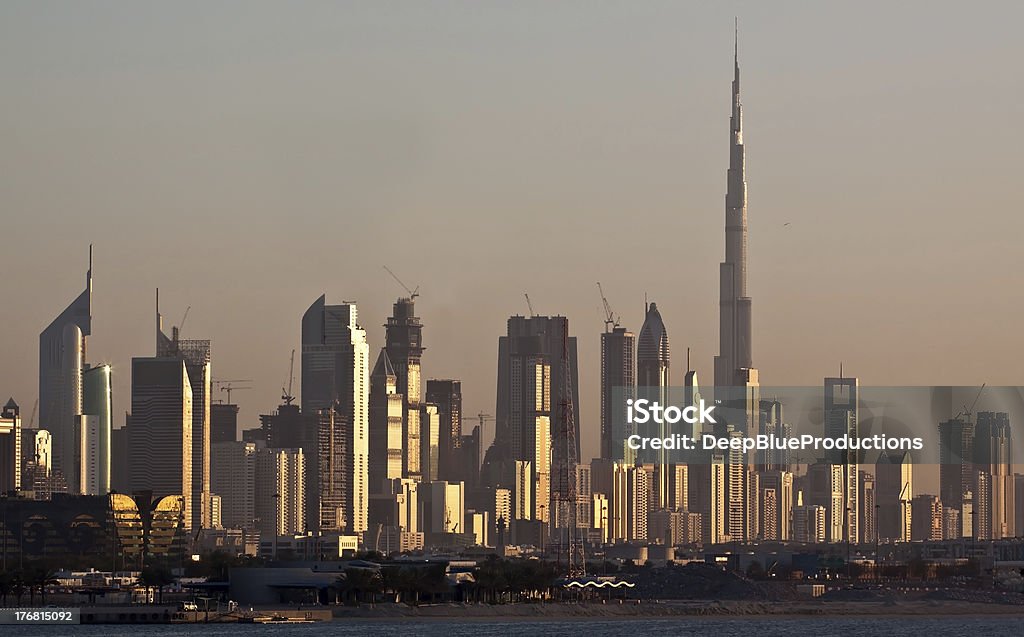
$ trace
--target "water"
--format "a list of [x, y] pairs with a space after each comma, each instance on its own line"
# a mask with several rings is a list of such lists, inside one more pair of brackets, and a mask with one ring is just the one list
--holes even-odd
[[576, 619], [572, 620], [532, 621], [520, 619], [501, 621], [468, 619], [390, 620], [337, 620], [329, 623], [315, 624], [261, 626], [232, 624], [220, 625], [117, 625], [2, 627], [0, 633], [6, 637], [72, 635], [86, 637], [155, 637], [177, 635], [197, 635], [203, 637], [240, 637], [257, 633], [286, 637], [340, 637], [372, 635], [414, 635], [426, 637], [478, 637], [497, 634], [503, 637], [566, 636], [604, 637], [627, 635], [633, 637], [689, 635], [713, 635], [717, 637], [836, 637], [857, 634], [875, 636], [916, 637], [923, 634], [929, 637], [961, 637], [966, 634], [992, 636], [1007, 635], [1020, 636], [1022, 631], [1022, 617], [970, 617], [948, 616], [925, 618], [906, 617], [836, 618], [772, 617], [728, 618], [665, 618], [609, 620]]

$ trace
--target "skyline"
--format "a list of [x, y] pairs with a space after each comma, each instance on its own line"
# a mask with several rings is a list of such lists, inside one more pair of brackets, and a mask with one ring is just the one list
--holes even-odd
[[[432, 218], [426, 205], [414, 201], [418, 187], [385, 195], [408, 199], [404, 213], [390, 211], [422, 245], [415, 251], [390, 228], [373, 228], [374, 221], [343, 213], [333, 219], [326, 204], [318, 215], [296, 215], [281, 205], [280, 222], [244, 216], [251, 192], [201, 180], [220, 200], [238, 198], [236, 211], [205, 217], [202, 209], [182, 212], [183, 220], [172, 220], [174, 241], [154, 241], [153, 219], [144, 220], [151, 240], [144, 244], [103, 237], [122, 228], [138, 232], [138, 219], [117, 219], [129, 206], [113, 208], [99, 226], [80, 233], [76, 220], [67, 220], [70, 238], [57, 235], [52, 242], [32, 233], [32, 214], [16, 214], [5, 229], [11, 262], [28, 263], [27, 271], [45, 273], [16, 280], [6, 276], [0, 319], [10, 326], [0, 342], [0, 357], [35, 367], [36, 337], [48, 320], [77, 292], [85, 243], [96, 243], [95, 332], [90, 338], [90, 359], [115, 365], [114, 424], [121, 427], [129, 399], [127, 374], [131, 356], [150, 355], [151, 289], [161, 287], [172, 324], [187, 305], [192, 307], [184, 337], [212, 339], [215, 377], [252, 376], [254, 389], [238, 395], [241, 428], [255, 426], [257, 413], [269, 413], [277, 402], [278, 385], [287, 380], [288, 355], [298, 340], [298, 312], [319, 294], [359, 302], [371, 350], [383, 345], [383, 324], [389, 306], [402, 292], [380, 265], [389, 264], [409, 285], [422, 287], [417, 309], [424, 322], [424, 377], [462, 378], [466, 415], [494, 410], [496, 340], [508, 315], [528, 313], [521, 293], [529, 292], [539, 314], [565, 314], [572, 322], [573, 335], [580, 339], [582, 460], [597, 454], [599, 341], [604, 317], [594, 281], [601, 280], [614, 310], [623, 316], [622, 325], [637, 334], [643, 319], [638, 299], [646, 291], [662, 311], [678, 352], [691, 346], [695, 369], [710, 380], [716, 335], [715, 266], [722, 258], [720, 203], [725, 191], [723, 142], [727, 85], [718, 65], [728, 57], [706, 51], [708, 63], [689, 61], [717, 78], [695, 94], [709, 103], [712, 118], [676, 116], [657, 120], [658, 137], [694, 127], [710, 130], [708, 144], [689, 145], [644, 138], [650, 131], [639, 125], [635, 131], [646, 144], [666, 143], [683, 161], [675, 165], [639, 162], [643, 168], [677, 174], [678, 184], [659, 183], [648, 192], [643, 182], [656, 176], [631, 174], [625, 194], [642, 193], [661, 199], [637, 220], [667, 224], [671, 232], [659, 233], [657, 241], [677, 236], [685, 251], [670, 243], [665, 251], [644, 251], [647, 237], [629, 237], [620, 232], [601, 232], [602, 225], [579, 219], [572, 203], [587, 207], [568, 192], [550, 191], [519, 213], [536, 223], [565, 199], [571, 212], [553, 215], [548, 235], [528, 247], [514, 228], [508, 241], [492, 241], [504, 230], [464, 219], [455, 237], [445, 238], [452, 217]], [[750, 20], [741, 21], [741, 57], [746, 49], [744, 87], [749, 143], [751, 199], [751, 286], [759, 303], [754, 327], [755, 357], [766, 385], [816, 385], [842, 361], [863, 384], [1014, 384], [1022, 369], [1012, 353], [1024, 342], [1005, 322], [1021, 302], [1012, 296], [979, 290], [976, 278], [991, 286], [1010, 283], [1015, 263], [1011, 242], [1001, 251], [994, 249], [1012, 236], [1016, 218], [1000, 218], [992, 237], [981, 233], [986, 211], [1000, 207], [991, 203], [969, 210], [978, 228], [952, 223], [948, 237], [936, 223], [933, 246], [903, 243], [905, 267], [886, 270], [886, 255], [852, 259], [833, 243], [857, 253], [857, 240], [865, 240], [865, 229], [849, 223], [824, 243], [817, 238], [816, 211], [804, 206], [785, 211], [779, 187], [762, 172], [770, 165], [800, 165], [805, 158], [769, 141], [776, 124], [769, 117], [780, 102], [770, 100], [765, 60], [773, 49], [750, 50], [764, 45], [765, 31]], [[0, 386], [28, 411], [35, 395], [33, 375], [17, 375], [0, 370]], [[37, 192], [20, 184], [0, 200], [6, 209], [25, 202], [30, 210], [49, 203], [56, 194]], [[596, 216], [604, 224], [638, 218], [631, 205], [614, 197]], [[157, 209], [190, 208], [186, 194], [157, 188], [142, 199], [153, 198]], [[49, 158], [48, 149], [35, 146], [24, 169], [55, 177], [57, 194], [71, 175], [42, 171], [36, 162]], [[367, 258], [348, 254], [361, 248], [345, 238], [352, 226], [366, 231], [368, 248], [395, 247]], [[608, 267], [606, 240], [614, 238], [636, 268]], [[336, 254], [324, 256], [322, 239], [309, 235], [325, 220], [336, 233]], [[1007, 197], [1003, 209], [1012, 210], [1012, 196], [981, 182], [965, 190], [980, 199]], [[581, 128], [577, 140], [606, 134], [610, 145], [630, 140], [605, 129]], [[570, 175], [567, 191], [579, 179], [597, 189], [604, 170]], [[564, 245], [567, 233], [577, 230], [595, 242], [593, 249]], [[282, 188], [280, 205], [293, 195], [328, 196], [330, 188], [308, 190]], [[909, 212], [890, 226], [896, 238], [915, 227]], [[32, 141], [32, 128], [48, 121], [44, 112], [24, 131], [10, 131], [19, 142]], [[483, 255], [514, 262], [509, 271], [490, 272]], [[541, 258], [561, 275], [545, 281], [543, 271], [527, 262]], [[539, 137], [514, 149], [542, 153], [548, 147]], [[860, 312], [834, 312], [835, 303], [843, 301], [866, 305]], [[514, 209], [515, 196], [494, 206], [495, 220]], [[1012, 162], [993, 162], [986, 177], [997, 181], [998, 172], [1012, 168]], [[883, 253], [895, 237], [866, 233]], [[680, 94], [671, 93], [671, 99], [650, 99], [660, 109], [679, 105]], [[808, 334], [809, 326], [828, 323], [837, 329], [828, 335]], [[989, 263], [1003, 274], [988, 275], [963, 263]], [[1, 150], [3, 163], [13, 163], [26, 145], [13, 144], [14, 154]], [[798, 335], [801, 349], [818, 353], [789, 362]], [[101, 206], [106, 194], [80, 200], [86, 210]], [[262, 171], [231, 175], [251, 187]], [[987, 314], [964, 324], [974, 304], [985, 307]], [[60, 216], [75, 208], [75, 201], [45, 210]], [[985, 96], [1015, 109], [1009, 93]], [[1012, 149], [1014, 131], [1000, 130], [1001, 143]], [[681, 176], [695, 162], [708, 164], [708, 170]], [[901, 289], [902, 297], [886, 297], [884, 282]], [[691, 76], [679, 67], [670, 81], [681, 84]], [[701, 242], [677, 233], [692, 226]], [[260, 303], [259, 321], [252, 320], [252, 303]], [[459, 350], [480, 351], [482, 355], [465, 359]], [[157, 161], [158, 170], [174, 172], [176, 167]], [[693, 180], [700, 186], [687, 193], [680, 188]], [[950, 284], [940, 296], [927, 288]], [[949, 240], [962, 250], [948, 257]], [[298, 136], [315, 149], [320, 140]], [[677, 355], [674, 375], [685, 371]], [[212, 282], [209, 286], [194, 286], [204, 276]], [[88, 145], [70, 145], [74, 152], [84, 152]], [[487, 199], [484, 191], [464, 202]], [[435, 192], [431, 206], [446, 201]], [[108, 158], [117, 158], [116, 149], [107, 146]], [[695, 286], [684, 300], [684, 289], [692, 281]], [[289, 245], [288, 233], [303, 239]], [[226, 244], [235, 230], [237, 246]], [[799, 253], [786, 253], [803, 240]], [[679, 272], [690, 272], [693, 279], [681, 279]], [[387, 165], [391, 153], [376, 158]], [[869, 226], [872, 213], [859, 217]], [[268, 215], [275, 202], [263, 202]], [[691, 194], [701, 203], [683, 202]], [[683, 194], [674, 206], [667, 199]], [[170, 195], [170, 201], [156, 202], [161, 195]], [[617, 153], [628, 163], [630, 152]], [[658, 268], [668, 275], [649, 275]], [[825, 215], [829, 224], [841, 218]], [[921, 368], [934, 376], [920, 377]], [[23, 97], [12, 108], [24, 107]], [[1002, 189], [1013, 180], [1002, 178]], [[722, 40], [732, 35], [722, 28]], [[33, 268], [41, 260], [49, 267]], [[303, 241], [315, 244], [305, 251]]]

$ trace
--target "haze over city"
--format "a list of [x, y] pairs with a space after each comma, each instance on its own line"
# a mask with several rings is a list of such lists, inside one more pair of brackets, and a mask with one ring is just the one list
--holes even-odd
[[424, 376], [462, 378], [466, 414], [494, 410], [496, 345], [509, 314], [527, 314], [525, 291], [539, 314], [566, 314], [579, 341], [583, 460], [597, 454], [598, 335], [603, 328], [598, 279], [625, 327], [639, 331], [645, 294], [659, 306], [675, 349], [674, 372], [681, 379], [686, 349], [707, 383], [718, 343], [718, 287], [734, 15], [740, 15], [750, 227], [750, 294], [754, 299], [754, 355], [764, 384], [817, 385], [842, 362], [865, 385], [1020, 384], [1022, 334], [1012, 326], [1023, 305], [1019, 295], [1018, 150], [1024, 89], [1017, 65], [1024, 50], [1014, 32], [1024, 13], [1018, 4], [992, 5], [986, 10], [922, 3], [837, 9], [800, 4], [729, 3], [719, 6], [548, 4], [406, 6], [303, 4], [301, 11], [269, 3], [196, 3], [144, 7], [118, 3], [63, 6], [25, 3], [0, 6], [0, 72], [5, 79], [0, 157], [4, 258], [0, 387], [28, 409], [35, 397], [39, 332], [82, 287], [89, 242], [95, 245], [94, 329], [88, 348], [114, 365], [114, 410], [129, 409], [129, 358], [153, 355], [153, 290], [159, 286], [166, 320], [176, 324], [191, 305], [183, 336], [212, 339], [214, 377], [253, 379], [252, 389], [236, 394], [245, 428], [277, 405], [303, 311], [324, 291], [330, 301], [355, 300], [373, 352], [383, 344], [383, 323], [401, 289], [381, 267], [386, 264], [419, 293], [416, 309], [424, 324]]

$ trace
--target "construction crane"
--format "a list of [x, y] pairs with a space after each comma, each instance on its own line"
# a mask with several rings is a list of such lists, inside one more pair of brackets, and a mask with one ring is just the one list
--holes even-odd
[[984, 383], [980, 388], [975, 398], [969, 407], [964, 403], [964, 410], [959, 414], [955, 417], [958, 419], [962, 416], [965, 416], [967, 421], [969, 422], [974, 412], [974, 409], [977, 403], [980, 398], [982, 393], [986, 386]]
[[184, 326], [190, 312], [191, 306], [187, 306], [183, 316], [177, 328], [179, 336], [183, 331]]
[[295, 349], [293, 349], [291, 353], [289, 376], [288, 378], [287, 389], [282, 388], [282, 399], [285, 405], [291, 405], [295, 398], [292, 393], [293, 382], [294, 378], [294, 365]]
[[619, 326], [619, 320], [614, 314], [607, 299], [603, 293], [603, 289], [600, 282], [597, 282], [597, 286], [603, 303], [605, 316], [604, 324], [605, 324], [605, 332], [611, 332], [614, 328]]
[[38, 406], [39, 402], [38, 397], [34, 404], [29, 421], [27, 429], [32, 429], [35, 421]]
[[231, 405], [231, 391], [236, 390], [251, 389], [251, 387], [247, 386], [238, 387], [233, 384], [240, 383], [251, 383], [252, 379], [213, 379], [212, 383], [214, 390], [219, 390], [227, 393], [227, 403]]
[[414, 289], [410, 289], [388, 266], [384, 265], [383, 267], [391, 276], [409, 295], [409, 299], [414, 299], [419, 296], [418, 292], [419, 286]]
[[227, 404], [234, 404], [231, 400], [231, 392], [235, 390], [245, 390], [252, 389], [252, 387], [246, 386], [237, 387], [230, 384], [228, 384], [221, 388], [221, 391], [226, 392], [227, 396]]
[[534, 310], [528, 294], [524, 293], [525, 299], [528, 306], [529, 312], [530, 317], [535, 317], [537, 315]]

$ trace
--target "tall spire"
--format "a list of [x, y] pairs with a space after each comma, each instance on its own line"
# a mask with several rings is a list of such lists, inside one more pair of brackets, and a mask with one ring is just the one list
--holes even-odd
[[738, 18], [734, 23], [734, 76], [732, 81], [730, 122], [729, 165], [727, 173], [727, 190], [725, 198], [725, 258], [720, 265], [720, 351], [715, 360], [715, 386], [729, 387], [739, 383], [737, 370], [753, 367], [751, 348], [751, 301], [747, 294], [747, 198], [745, 176], [745, 153], [742, 124], [742, 111], [738, 57]]

